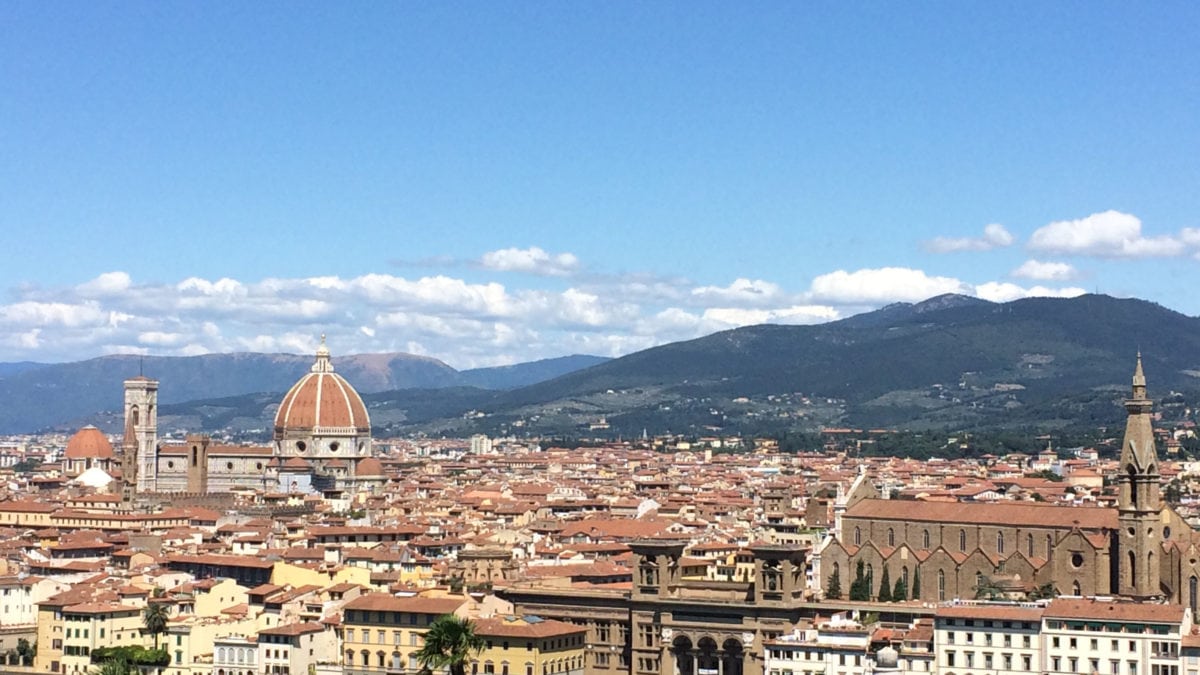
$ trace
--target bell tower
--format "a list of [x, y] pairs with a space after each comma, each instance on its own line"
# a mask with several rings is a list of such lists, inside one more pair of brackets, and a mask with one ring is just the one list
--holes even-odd
[[[155, 492], [156, 488], [157, 458], [157, 403], [158, 381], [142, 376], [138, 376], [125, 381], [124, 386], [125, 437], [122, 446], [123, 455], [136, 458], [135, 484], [137, 493]], [[123, 457], [123, 465], [129, 462]], [[131, 482], [126, 476], [126, 484]]]
[[1118, 506], [1119, 536], [1119, 594], [1145, 600], [1160, 596], [1161, 517], [1162, 507], [1158, 466], [1151, 416], [1152, 402], [1148, 399], [1140, 351], [1133, 376], [1131, 397], [1124, 403], [1128, 416], [1120, 458]]

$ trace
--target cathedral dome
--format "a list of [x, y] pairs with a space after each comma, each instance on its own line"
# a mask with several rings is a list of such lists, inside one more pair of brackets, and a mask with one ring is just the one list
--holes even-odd
[[106, 436], [95, 426], [88, 425], [81, 429], [69, 439], [65, 452], [65, 459], [109, 459], [114, 457], [112, 445]]
[[334, 372], [329, 353], [323, 337], [311, 372], [303, 376], [285, 395], [276, 414], [274, 428], [276, 437], [298, 433], [318, 435], [345, 435], [370, 434], [370, 423], [368, 413], [360, 396], [346, 380]]

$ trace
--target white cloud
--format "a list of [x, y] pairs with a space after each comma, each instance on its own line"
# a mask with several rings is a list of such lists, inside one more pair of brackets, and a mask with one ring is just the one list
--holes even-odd
[[811, 306], [797, 306], [773, 309], [711, 308], [704, 311], [703, 318], [732, 326], [741, 326], [768, 323], [780, 323], [796, 325], [805, 325], [823, 323], [840, 318], [839, 312], [833, 307], [815, 305]]
[[115, 271], [102, 274], [91, 280], [75, 287], [80, 296], [92, 298], [106, 297], [121, 293], [131, 288], [132, 280], [128, 273], [121, 271]]
[[60, 326], [66, 327], [97, 326], [108, 324], [114, 318], [96, 302], [91, 301], [80, 303], [46, 302], [24, 301], [0, 307], [0, 326], [27, 327], [37, 327]]
[[711, 302], [734, 303], [755, 306], [759, 306], [777, 301], [783, 294], [778, 284], [762, 280], [752, 280], [744, 278], [738, 278], [726, 287], [704, 286], [692, 289], [691, 294], [694, 299], [707, 303]]
[[970, 286], [955, 278], [929, 275], [920, 270], [898, 267], [888, 267], [875, 269], [862, 269], [852, 272], [841, 270], [819, 276], [814, 279], [811, 286], [811, 297], [816, 302], [833, 305], [875, 305], [901, 301], [915, 302], [946, 293], [971, 293]]
[[1185, 230], [1178, 236], [1165, 235], [1149, 237], [1142, 235], [1142, 222], [1136, 216], [1112, 210], [1075, 220], [1055, 221], [1037, 230], [1030, 236], [1029, 249], [1054, 253], [1116, 258], [1170, 257], [1184, 254], [1189, 242], [1200, 238], [1193, 230]]
[[1057, 288], [1050, 288], [1042, 286], [1037, 286], [1026, 288], [1008, 282], [988, 282], [975, 286], [975, 295], [980, 298], [994, 302], [1008, 302], [1014, 300], [1031, 297], [1051, 297], [1064, 298], [1075, 297], [1086, 293], [1085, 289], [1075, 287]]
[[925, 249], [935, 253], [944, 253], [970, 251], [985, 251], [1010, 246], [1014, 241], [1013, 235], [1001, 224], [993, 223], [985, 226], [982, 236], [954, 238], [950, 237], [937, 237], [925, 243]]
[[1043, 281], [1067, 281], [1077, 278], [1078, 272], [1072, 265], [1060, 262], [1045, 262], [1032, 259], [1026, 261], [1010, 273], [1011, 277]]
[[[770, 280], [747, 277], [705, 284], [645, 275], [577, 274], [570, 286], [548, 279], [516, 279], [512, 288], [493, 281], [474, 282], [444, 274], [414, 278], [372, 273], [354, 277], [322, 276], [252, 280], [191, 276], [174, 283], [136, 283], [124, 272], [110, 272], [80, 284], [58, 288], [27, 286], [12, 290], [16, 300], [0, 307], [0, 343], [9, 359], [74, 360], [115, 352], [184, 355], [238, 351], [312, 353], [324, 332], [335, 354], [403, 351], [435, 357], [459, 368], [518, 362], [573, 353], [616, 355], [750, 324], [816, 324], [897, 301], [917, 302], [949, 291], [1000, 300], [1039, 295], [1073, 295], [1083, 290], [992, 282], [976, 285], [904, 266], [833, 271], [816, 277], [809, 288], [794, 290]], [[1063, 269], [1047, 267], [1034, 271], [1054, 282]]]
[[578, 270], [579, 262], [576, 256], [570, 253], [551, 254], [538, 247], [531, 247], [526, 249], [510, 248], [488, 252], [481, 257], [478, 264], [485, 269], [507, 272], [521, 272], [540, 275], [555, 276], [566, 276]]

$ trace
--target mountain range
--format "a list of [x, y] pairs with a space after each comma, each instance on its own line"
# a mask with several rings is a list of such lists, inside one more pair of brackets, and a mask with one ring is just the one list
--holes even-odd
[[[810, 326], [758, 325], [725, 331], [689, 341], [667, 344], [611, 360], [580, 356], [497, 369], [458, 372], [433, 359], [394, 354], [353, 356], [335, 360], [336, 369], [363, 393], [379, 434], [553, 433], [634, 435], [641, 432], [756, 433], [834, 425], [920, 429], [1092, 426], [1119, 423], [1137, 352], [1141, 350], [1152, 393], [1164, 407], [1187, 412], [1200, 391], [1200, 321], [1150, 302], [1091, 294], [1070, 299], [1032, 298], [999, 304], [957, 294], [913, 304], [901, 303], [833, 322]], [[161, 381], [160, 424], [193, 430], [264, 429], [283, 391], [310, 366], [311, 356], [231, 354], [179, 359], [149, 359], [140, 367]], [[106, 357], [73, 364], [31, 367], [0, 378], [0, 430], [25, 430], [63, 424], [102, 410], [120, 410], [120, 380], [139, 371], [138, 357]]]
[[[310, 368], [314, 359], [311, 355], [232, 353], [185, 357], [166, 357], [115, 355], [62, 364], [0, 363], [0, 433], [26, 433], [71, 423], [85, 416], [122, 410], [122, 381], [142, 373], [160, 381], [159, 406], [260, 392], [270, 393], [276, 400]], [[604, 357], [576, 355], [506, 366], [458, 371], [437, 359], [401, 353], [349, 355], [332, 359], [337, 372], [347, 378], [362, 393], [414, 388], [475, 387], [483, 389], [503, 389], [523, 386], [608, 360]]]

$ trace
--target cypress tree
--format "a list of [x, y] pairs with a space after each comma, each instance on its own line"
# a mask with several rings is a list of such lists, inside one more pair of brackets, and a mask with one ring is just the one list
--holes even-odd
[[920, 574], [920, 568], [916, 567], [914, 570], [911, 598], [915, 600], [919, 600], [921, 595]]
[[907, 596], [907, 589], [903, 577], [899, 577], [897, 580], [892, 593], [892, 601], [897, 602], [902, 602], [908, 599]]
[[865, 577], [864, 562], [860, 559], [857, 563], [855, 577], [851, 585], [849, 599], [853, 601], [864, 601], [869, 600], [870, 591], [869, 587], [869, 583]]
[[835, 566], [833, 574], [829, 577], [826, 592], [826, 599], [835, 600], [839, 600], [842, 598], [840, 574], [840, 568]]
[[891, 592], [891, 584], [888, 566], [885, 564], [883, 567], [877, 601], [882, 602], [891, 602], [893, 598]]

